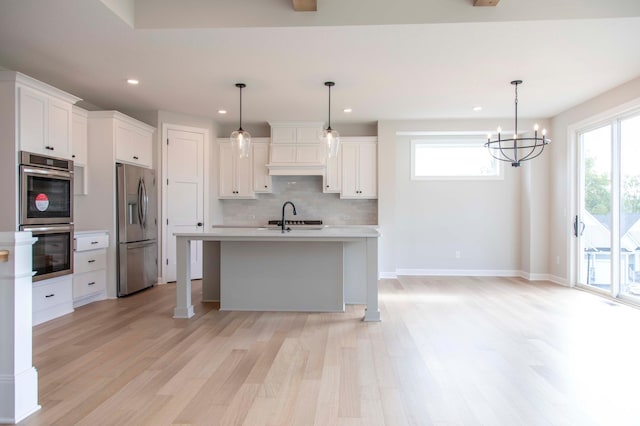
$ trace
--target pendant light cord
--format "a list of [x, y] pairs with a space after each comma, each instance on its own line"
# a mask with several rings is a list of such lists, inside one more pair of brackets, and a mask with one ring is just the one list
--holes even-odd
[[330, 119], [331, 121], [331, 86], [328, 86], [329, 90], [328, 105], [328, 129], [331, 130]]
[[240, 131], [244, 130], [242, 128], [242, 86], [240, 86], [240, 106], [239, 123], [239, 129]]

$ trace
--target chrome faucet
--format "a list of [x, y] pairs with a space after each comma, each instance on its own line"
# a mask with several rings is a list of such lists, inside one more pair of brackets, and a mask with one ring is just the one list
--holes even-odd
[[286, 229], [285, 224], [285, 208], [287, 204], [291, 205], [293, 209], [293, 214], [297, 216], [296, 208], [294, 204], [290, 201], [287, 201], [283, 204], [282, 209], [281, 229], [282, 234], [286, 231], [290, 231], [291, 229], [290, 228]]

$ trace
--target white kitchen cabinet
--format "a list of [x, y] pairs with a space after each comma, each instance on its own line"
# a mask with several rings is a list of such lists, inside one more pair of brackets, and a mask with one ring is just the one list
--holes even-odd
[[73, 306], [78, 307], [98, 300], [102, 300], [106, 298], [106, 288], [107, 248], [110, 244], [107, 232], [79, 232], [74, 235], [74, 264], [73, 287]]
[[326, 160], [326, 167], [325, 172], [323, 176], [323, 193], [341, 193], [341, 174], [342, 155], [340, 150], [336, 157], [328, 158]]
[[71, 133], [72, 147], [72, 155], [71, 157], [75, 164], [83, 166], [87, 165], [87, 128], [88, 112], [85, 110], [74, 106], [72, 109], [72, 129]]
[[[24, 81], [28, 83], [33, 83], [33, 85], [17, 84], [17, 104], [18, 138], [20, 150], [61, 158], [72, 159], [72, 105], [79, 99], [31, 79]], [[41, 89], [32, 87], [35, 85], [41, 86]]]
[[377, 198], [377, 144], [375, 138], [352, 138], [347, 142], [342, 141], [341, 152], [341, 193], [340, 198], [351, 199], [356, 198], [369, 199], [373, 199]]
[[255, 137], [252, 143], [252, 155], [251, 159], [253, 170], [253, 190], [257, 193], [272, 193], [272, 178], [269, 174], [269, 171], [266, 165], [269, 161], [269, 138], [262, 138], [258, 142]]
[[233, 152], [231, 144], [227, 139], [218, 140], [219, 150], [219, 191], [218, 198], [255, 198], [255, 193], [253, 189], [253, 176], [252, 155], [247, 158], [238, 158]]
[[72, 291], [72, 275], [67, 275], [33, 283], [32, 302], [32, 317], [34, 326], [66, 314], [73, 312]]
[[88, 178], [87, 160], [88, 112], [82, 109], [74, 106], [72, 112], [72, 131], [71, 135], [72, 159], [74, 162], [74, 195], [88, 195]]
[[270, 123], [271, 129], [270, 163], [275, 168], [299, 165], [304, 167], [313, 166], [323, 167], [325, 163], [324, 160], [324, 150], [320, 139], [322, 134], [322, 123], [316, 122], [305, 122], [301, 123]]
[[120, 162], [132, 164], [150, 168], [152, 167], [153, 137], [153, 129], [137, 121], [125, 116], [118, 116], [115, 121], [116, 153], [116, 160]]

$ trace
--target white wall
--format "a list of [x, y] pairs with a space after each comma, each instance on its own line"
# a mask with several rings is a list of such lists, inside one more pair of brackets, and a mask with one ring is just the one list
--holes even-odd
[[[380, 271], [383, 276], [402, 274], [536, 275], [546, 272], [547, 252], [546, 230], [541, 228], [546, 225], [548, 180], [546, 152], [533, 162], [526, 162], [519, 168], [513, 168], [506, 162], [504, 180], [484, 181], [411, 181], [410, 176], [410, 146], [411, 136], [398, 136], [397, 132], [454, 131], [486, 131], [497, 127], [499, 123], [509, 123], [512, 119], [469, 120], [381, 121], [378, 128], [379, 158], [379, 206], [378, 217], [382, 235], [380, 242]], [[519, 128], [531, 128], [536, 120], [520, 120]], [[543, 120], [538, 122], [543, 126], [549, 124]], [[456, 259], [456, 251], [461, 252], [461, 257]]]
[[571, 172], [573, 166], [572, 161], [571, 130], [582, 123], [605, 116], [614, 111], [619, 112], [627, 108], [640, 107], [640, 77], [639, 77], [559, 114], [552, 119], [553, 135], [553, 148], [550, 152], [550, 176], [551, 182], [550, 189], [549, 246], [548, 256], [549, 274], [556, 281], [571, 284], [571, 272], [570, 246], [572, 239], [572, 218], [575, 214], [574, 207], [573, 179]]

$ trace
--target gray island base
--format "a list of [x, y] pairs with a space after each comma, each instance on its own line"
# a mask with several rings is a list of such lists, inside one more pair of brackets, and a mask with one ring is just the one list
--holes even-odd
[[176, 305], [173, 318], [191, 318], [194, 314], [191, 298], [190, 264], [191, 241], [203, 241], [203, 272], [202, 301], [220, 301], [220, 310], [322, 312], [344, 312], [345, 304], [366, 304], [363, 321], [381, 321], [378, 305], [377, 248], [379, 232], [371, 227], [328, 227], [318, 230], [295, 230], [283, 233], [273, 228], [216, 228], [206, 233], [176, 233], [177, 255]]

